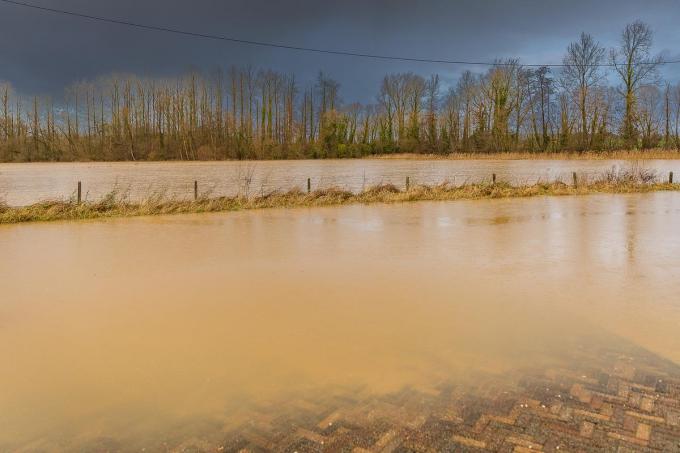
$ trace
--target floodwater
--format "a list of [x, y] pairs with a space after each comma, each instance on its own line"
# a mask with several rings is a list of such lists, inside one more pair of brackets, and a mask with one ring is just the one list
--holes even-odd
[[363, 159], [359, 160], [320, 160], [224, 162], [60, 163], [0, 164], [0, 200], [10, 205], [24, 205], [46, 200], [67, 199], [75, 194], [78, 180], [82, 182], [85, 199], [97, 200], [115, 189], [133, 200], [141, 200], [153, 195], [181, 198], [193, 197], [195, 180], [199, 185], [199, 193], [210, 195], [254, 195], [277, 190], [287, 190], [295, 187], [306, 189], [308, 177], [313, 188], [339, 187], [356, 192], [372, 185], [388, 183], [403, 187], [408, 176], [413, 184], [435, 184], [446, 182], [457, 184], [489, 180], [494, 172], [500, 180], [519, 184], [559, 180], [570, 182], [572, 172], [578, 172], [581, 178], [616, 168], [625, 169], [637, 164], [656, 171], [660, 178], [667, 178], [670, 171], [680, 174], [680, 160], [650, 160], [644, 161], [600, 160], [412, 160]]
[[301, 209], [0, 226], [0, 358], [0, 451], [23, 447], [53, 450], [73, 448], [96, 437], [143, 445], [178, 422], [207, 416], [220, 421], [218, 431], [229, 427], [229, 416], [252, 402], [266, 404], [290, 394], [322, 395], [356, 387], [376, 396], [408, 387], [427, 389], [444, 380], [462, 382], [483, 374], [502, 376], [525, 367], [549, 368], [579, 340], [633, 344], [672, 362], [680, 363], [680, 195], [672, 193], [450, 202]]

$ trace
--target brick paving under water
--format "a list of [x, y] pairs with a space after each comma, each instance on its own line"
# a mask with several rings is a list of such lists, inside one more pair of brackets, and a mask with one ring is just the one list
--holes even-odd
[[[637, 347], [609, 347], [603, 348], [581, 347], [563, 362], [571, 365], [521, 371], [512, 376], [486, 376], [471, 386], [443, 382], [429, 388], [408, 388], [398, 392], [377, 396], [356, 390], [292, 399], [273, 405], [262, 405], [249, 411], [238, 426], [213, 420], [182, 425], [161, 439], [145, 443], [144, 451], [201, 452], [399, 452], [428, 451], [471, 452], [479, 451], [522, 452], [556, 451], [667, 452], [680, 451], [680, 367]], [[140, 451], [108, 438], [94, 440], [78, 447], [76, 451]]]
[[294, 399], [273, 407], [263, 406], [250, 412], [241, 426], [235, 429], [213, 426], [214, 432], [188, 438], [180, 431], [156, 447], [167, 451], [244, 452], [282, 451], [291, 452], [387, 452], [440, 451], [461, 452], [488, 451], [509, 452], [568, 451], [656, 452], [680, 451], [680, 367], [639, 348], [629, 348], [625, 351], [609, 348], [582, 348], [569, 360], [570, 366], [520, 372], [514, 385], [508, 385], [508, 376], [481, 379], [472, 387], [443, 383], [432, 388], [408, 389], [381, 396], [364, 395], [360, 392], [343, 392], [323, 398]]

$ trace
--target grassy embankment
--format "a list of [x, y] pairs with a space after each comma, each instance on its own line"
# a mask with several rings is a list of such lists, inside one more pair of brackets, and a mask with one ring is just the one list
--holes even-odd
[[339, 205], [355, 203], [392, 203], [418, 201], [509, 198], [518, 197], [579, 195], [602, 193], [637, 193], [657, 191], [680, 191], [680, 184], [663, 182], [653, 173], [643, 169], [632, 169], [618, 172], [611, 171], [589, 178], [582, 177], [575, 186], [561, 181], [514, 186], [505, 182], [484, 182], [457, 186], [446, 183], [434, 186], [414, 185], [406, 190], [401, 190], [392, 185], [379, 185], [358, 193], [335, 188], [321, 189], [308, 193], [295, 189], [285, 192], [276, 192], [254, 197], [200, 197], [194, 201], [168, 199], [161, 196], [152, 196], [143, 202], [133, 203], [115, 191], [98, 201], [78, 203], [74, 200], [60, 201], [46, 201], [23, 207], [13, 207], [0, 203], [0, 224], [38, 221], [75, 220], [109, 217], [124, 217], [169, 214], [218, 212], [279, 207], [309, 207]]
[[404, 153], [371, 155], [370, 158], [383, 159], [414, 159], [457, 160], [613, 160], [638, 160], [661, 159], [680, 159], [680, 150], [651, 149], [647, 150], [626, 150], [604, 151], [564, 152], [487, 152], [466, 153], [456, 152], [448, 154], [432, 154]]

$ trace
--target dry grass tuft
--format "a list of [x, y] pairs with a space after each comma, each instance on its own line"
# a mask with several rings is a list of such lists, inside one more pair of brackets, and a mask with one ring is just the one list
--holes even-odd
[[640, 150], [589, 151], [579, 152], [476, 152], [457, 152], [446, 154], [427, 154], [405, 153], [374, 155], [368, 157], [378, 159], [405, 159], [466, 160], [588, 160], [638, 160], [661, 159], [680, 159], [680, 150], [656, 148], [658, 149]]
[[0, 201], [0, 224], [40, 221], [92, 219], [106, 217], [123, 217], [170, 214], [216, 212], [279, 207], [305, 207], [339, 205], [353, 203], [391, 203], [421, 201], [507, 198], [520, 197], [578, 195], [601, 193], [636, 193], [656, 191], [680, 191], [680, 184], [661, 183], [655, 172], [635, 166], [625, 170], [613, 170], [594, 176], [581, 175], [576, 187], [560, 181], [514, 186], [506, 182], [466, 184], [461, 186], [445, 183], [433, 186], [415, 185], [406, 190], [401, 190], [390, 184], [377, 185], [357, 194], [338, 188], [321, 189], [308, 193], [296, 188], [286, 192], [275, 191], [252, 197], [241, 196], [233, 197], [205, 197], [192, 201], [166, 199], [160, 195], [154, 195], [139, 203], [131, 203], [124, 194], [114, 190], [99, 201], [78, 203], [73, 200], [61, 201], [46, 201], [23, 207], [12, 207]]

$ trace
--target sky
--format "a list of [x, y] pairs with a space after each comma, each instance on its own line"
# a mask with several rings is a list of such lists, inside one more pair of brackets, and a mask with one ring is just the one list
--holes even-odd
[[[615, 46], [625, 24], [640, 19], [651, 25], [655, 32], [655, 50], [671, 57], [680, 55], [680, 3], [676, 0], [419, 0], [346, 0], [340, 1], [298, 0], [22, 0], [38, 5], [158, 26], [249, 40], [273, 42], [289, 45], [431, 59], [492, 61], [497, 58], [519, 57], [521, 62], [535, 64], [560, 63], [567, 45], [583, 31], [590, 33], [605, 47]], [[323, 71], [340, 82], [344, 102], [373, 101], [384, 74], [411, 71], [427, 76], [437, 72], [445, 85], [454, 84], [462, 70], [483, 71], [480, 67], [376, 60], [257, 47], [143, 30], [38, 11], [0, 2], [0, 80], [9, 81], [18, 92], [36, 94], [57, 94], [71, 83], [114, 73], [126, 73], [163, 77], [184, 74], [192, 70], [208, 71], [232, 65], [247, 65], [295, 74], [301, 85], [310, 84], [318, 72]], [[674, 81], [680, 78], [680, 64], [664, 69], [666, 76]]]

